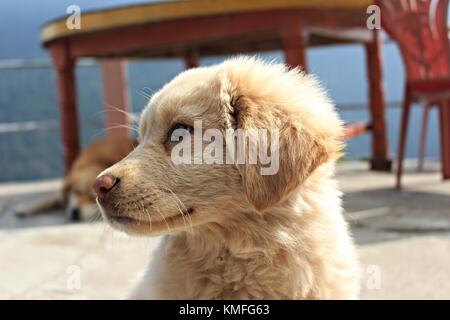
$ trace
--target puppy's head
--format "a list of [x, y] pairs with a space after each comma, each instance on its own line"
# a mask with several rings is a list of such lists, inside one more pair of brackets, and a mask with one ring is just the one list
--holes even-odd
[[92, 189], [92, 185], [95, 181], [96, 177], [102, 170], [102, 168], [95, 166], [89, 166], [71, 173], [65, 178], [63, 186], [63, 197], [65, 204], [67, 217], [71, 220], [80, 220], [85, 221], [91, 219], [99, 214], [97, 205], [95, 200], [96, 196]]
[[[244, 58], [235, 58], [216, 66], [188, 70], [181, 74], [156, 93], [142, 113], [140, 123], [140, 144], [131, 154], [99, 175], [94, 186], [98, 196], [97, 201], [104, 216], [113, 226], [132, 234], [158, 234], [162, 232], [189, 229], [201, 224], [212, 223], [224, 223], [237, 212], [251, 212], [261, 214], [273, 207], [279, 205], [297, 188], [301, 188], [303, 183], [317, 167], [338, 157], [341, 149], [342, 126], [331, 104], [314, 79], [296, 70], [289, 70], [282, 65], [266, 64], [256, 59]], [[236, 161], [238, 138], [230, 140], [226, 139], [228, 133], [240, 130], [245, 133], [264, 129], [268, 131], [266, 140], [244, 138], [244, 156], [240, 161]], [[249, 151], [263, 147], [267, 143], [268, 154], [277, 155], [274, 173], [263, 174], [262, 169], [268, 165], [258, 157], [256, 162], [250, 161]], [[205, 160], [207, 154], [213, 155], [216, 160], [222, 157], [223, 162]], [[226, 160], [230, 150], [234, 150], [234, 158]], [[189, 161], [178, 161], [181, 154], [185, 158]], [[211, 130], [216, 134], [211, 138]]]

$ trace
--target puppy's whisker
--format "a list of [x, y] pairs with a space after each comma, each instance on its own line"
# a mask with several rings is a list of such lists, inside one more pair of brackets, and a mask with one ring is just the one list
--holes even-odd
[[145, 88], [141, 88], [138, 92], [139, 94], [148, 99], [151, 99], [152, 97], [156, 91], [156, 90], [148, 88], [149, 87], [143, 87]]
[[[162, 187], [162, 188], [171, 193], [175, 200], [175, 202], [180, 213], [183, 219], [183, 221], [186, 228], [186, 218], [188, 221], [189, 227], [191, 230], [192, 233], [193, 229], [192, 221], [189, 215], [186, 215], [185, 212], [187, 212], [187, 208], [181, 200], [169, 187], [165, 186]], [[180, 203], [183, 208], [182, 210], [179, 205]]]
[[119, 200], [114, 204], [113, 208], [116, 209], [121, 205], [121, 201]]
[[150, 215], [147, 210], [147, 209], [144, 208], [144, 212], [147, 214], [149, 223], [150, 225], [150, 233], [152, 230], [152, 220]]
[[152, 223], [150, 214], [148, 212], [145, 207], [144, 203], [141, 201], [139, 201], [139, 205], [140, 204], [142, 208], [142, 212], [145, 213], [148, 219], [148, 221], [150, 225], [150, 232], [152, 229]]
[[138, 204], [140, 203], [138, 199], [137, 203], [133, 203], [134, 209], [134, 211], [138, 213], [138, 224], [141, 224], [141, 221], [145, 221], [145, 218], [143, 213], [139, 207]]
[[134, 131], [138, 130], [138, 126], [130, 125], [119, 123], [112, 123], [112, 125], [107, 127], [106, 129], [119, 128], [126, 128]]
[[155, 208], [159, 214], [162, 218], [166, 225], [169, 232], [171, 232], [171, 229], [166, 219], [163, 214], [162, 214], [158, 208], [159, 207], [155, 207]]
[[[171, 194], [174, 200], [177, 207], [177, 209], [181, 216], [183, 220], [183, 223], [186, 229], [189, 228], [192, 233], [193, 229], [193, 226], [192, 221], [190, 216], [186, 214], [187, 210], [186, 206], [181, 200], [169, 187], [165, 186], [161, 186], [160, 185], [159, 190], [166, 191]], [[162, 199], [163, 194], [160, 192], [154, 194], [158, 199]], [[142, 184], [145, 186], [151, 184]]]
[[[121, 108], [115, 106], [111, 104], [108, 104], [106, 108], [104, 110], [105, 114], [107, 112], [117, 112], [121, 113], [125, 115], [132, 121], [129, 122], [133, 122], [135, 123], [137, 119], [136, 115], [131, 112], [126, 111]], [[107, 109], [110, 108], [110, 110]]]
[[[176, 203], [178, 211], [179, 211], [183, 220], [184, 227], [187, 228], [185, 216], [182, 209], [179, 207], [177, 203]], [[191, 229], [192, 232], [192, 224], [188, 222]]]
[[109, 126], [105, 128], [105, 131], [109, 131], [109, 130], [125, 128], [137, 133], [138, 132], [138, 128], [136, 127], [126, 125], [122, 124], [114, 124], [116, 125]]
[[98, 222], [101, 221], [101, 214], [97, 211], [93, 216], [89, 217], [88, 222], [88, 223], [93, 224]]
[[113, 112], [118, 112], [123, 113], [127, 115], [129, 119], [132, 119], [134, 123], [135, 121], [134, 121], [137, 117], [137, 115], [131, 112], [126, 111], [122, 109], [111, 104], [109, 104], [104, 108], [103, 108], [100, 110], [93, 113], [93, 116], [98, 116]]
[[[117, 123], [113, 123], [113, 125], [117, 125], [120, 127], [117, 127], [111, 126], [106, 129], [108, 130], [114, 128], [127, 128], [133, 131], [138, 132], [138, 126], [137, 124], [138, 116], [130, 112], [128, 112], [122, 109], [110, 104], [108, 104], [108, 106], [104, 112], [117, 112], [121, 113], [125, 115], [127, 119], [127, 121], [131, 126], [124, 124]], [[107, 109], [109, 108], [110, 110]]]

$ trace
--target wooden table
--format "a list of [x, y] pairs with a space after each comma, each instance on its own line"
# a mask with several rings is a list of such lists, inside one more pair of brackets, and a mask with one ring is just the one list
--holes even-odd
[[[198, 0], [136, 5], [81, 13], [81, 29], [67, 29], [65, 17], [48, 23], [41, 30], [42, 44], [50, 49], [57, 76], [65, 164], [68, 169], [79, 152], [79, 140], [76, 101], [74, 67], [77, 59], [83, 57], [94, 57], [102, 59], [103, 84], [105, 103], [126, 108], [128, 103], [124, 59], [143, 58], [179, 57], [183, 59], [187, 68], [195, 67], [199, 57], [217, 55], [255, 52], [282, 49], [285, 55], [285, 62], [292, 66], [301, 66], [307, 71], [306, 50], [307, 46], [338, 44], [356, 42], [363, 44], [366, 50], [369, 87], [369, 107], [371, 115], [372, 149], [371, 168], [375, 170], [390, 170], [391, 166], [386, 134], [385, 105], [382, 80], [381, 41], [378, 32], [366, 28], [367, 8], [373, 2], [368, 0], [221, 0]], [[119, 112], [111, 114], [107, 112], [107, 123], [125, 123], [124, 115]]]

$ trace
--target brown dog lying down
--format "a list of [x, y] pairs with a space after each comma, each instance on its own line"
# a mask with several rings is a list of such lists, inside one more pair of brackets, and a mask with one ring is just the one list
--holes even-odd
[[60, 195], [54, 196], [32, 204], [28, 206], [18, 207], [15, 210], [16, 214], [21, 217], [29, 216], [60, 208], [65, 208], [67, 215], [70, 220], [88, 220], [98, 214], [98, 208], [95, 201], [95, 195], [93, 191], [92, 186], [98, 174], [110, 166], [118, 162], [131, 152], [137, 144], [136, 140], [130, 137], [115, 138], [107, 137], [95, 141], [81, 152], [73, 164], [68, 174], [63, 181], [62, 191]]

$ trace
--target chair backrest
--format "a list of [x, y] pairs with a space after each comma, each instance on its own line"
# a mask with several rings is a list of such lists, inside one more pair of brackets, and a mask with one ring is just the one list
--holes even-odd
[[447, 13], [449, 0], [380, 0], [376, 2], [380, 8], [382, 26], [390, 36], [398, 45], [402, 55], [406, 70], [408, 81], [450, 79], [450, 55], [447, 24]]

